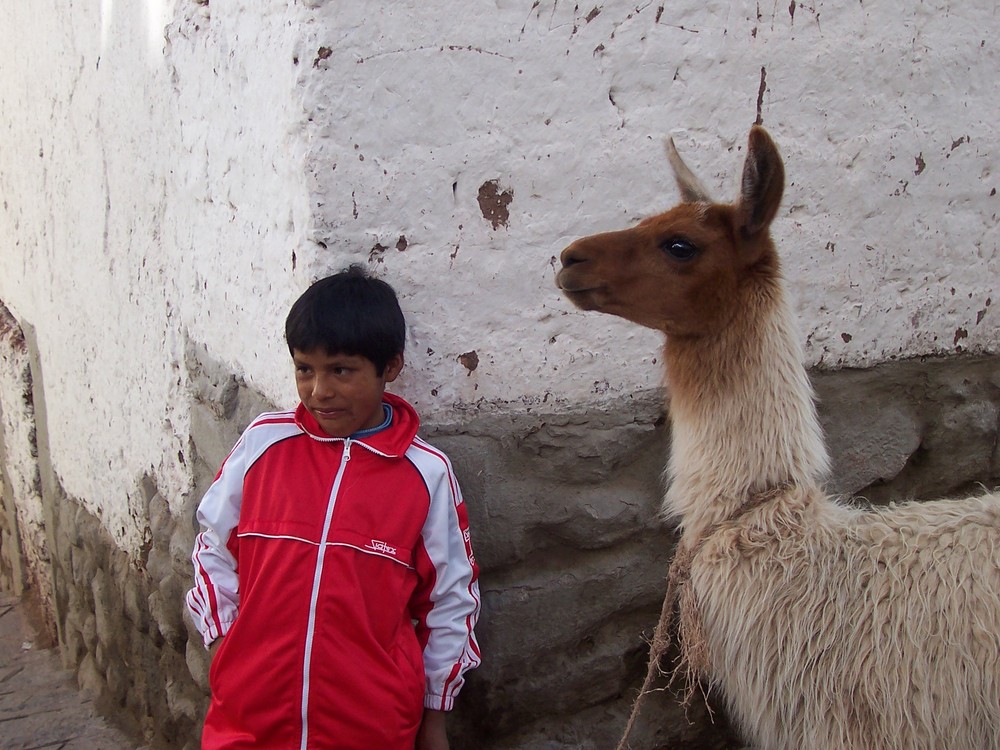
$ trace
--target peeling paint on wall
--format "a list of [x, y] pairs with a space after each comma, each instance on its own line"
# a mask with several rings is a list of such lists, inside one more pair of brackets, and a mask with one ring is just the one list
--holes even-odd
[[502, 190], [498, 180], [491, 180], [480, 186], [478, 193], [478, 202], [483, 218], [490, 222], [494, 230], [502, 226], [507, 228], [509, 220], [509, 207], [513, 199], [513, 190]]
[[468, 371], [470, 375], [479, 367], [479, 357], [476, 351], [474, 350], [469, 352], [459, 355], [458, 360]]
[[328, 59], [332, 53], [332, 49], [324, 46], [318, 49], [313, 62], [313, 67], [318, 68], [321, 62]]
[[984, 308], [978, 311], [976, 319], [976, 325], [980, 324], [984, 318], [992, 302], [991, 298], [987, 298], [985, 302]]

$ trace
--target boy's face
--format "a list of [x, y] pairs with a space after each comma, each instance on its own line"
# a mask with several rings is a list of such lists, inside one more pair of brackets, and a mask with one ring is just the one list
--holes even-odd
[[322, 429], [331, 437], [347, 437], [358, 431], [378, 426], [385, 420], [381, 404], [385, 385], [395, 380], [403, 365], [403, 354], [396, 354], [388, 363], [384, 373], [378, 374], [372, 361], [361, 355], [329, 354], [321, 349], [305, 352], [295, 349], [293, 353], [297, 391], [302, 403], [316, 419]]

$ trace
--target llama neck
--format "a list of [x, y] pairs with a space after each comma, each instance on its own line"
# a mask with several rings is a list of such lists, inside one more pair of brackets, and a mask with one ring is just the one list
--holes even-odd
[[818, 487], [826, 471], [828, 459], [816, 413], [811, 386], [802, 363], [802, 351], [779, 276], [748, 283], [741, 313], [718, 337], [667, 339], [665, 356], [672, 428], [672, 444], [668, 473], [671, 482], [664, 501], [664, 512], [679, 519], [682, 529], [696, 533], [734, 514], [751, 495], [789, 481], [803, 487]]

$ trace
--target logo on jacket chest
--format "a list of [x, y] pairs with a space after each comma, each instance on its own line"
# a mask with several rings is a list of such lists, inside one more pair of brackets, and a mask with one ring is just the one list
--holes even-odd
[[397, 553], [397, 548], [383, 541], [372, 539], [369, 544], [365, 545], [366, 549], [369, 549], [378, 553], [395, 557]]

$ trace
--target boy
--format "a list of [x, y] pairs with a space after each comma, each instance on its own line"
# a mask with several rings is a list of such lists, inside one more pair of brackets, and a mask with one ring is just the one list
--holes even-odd
[[213, 657], [209, 678], [212, 694], [202, 737], [203, 750], [255, 748], [321, 750], [448, 750], [444, 719], [464, 681], [463, 674], [480, 663], [473, 630], [479, 611], [478, 571], [469, 542], [466, 508], [447, 457], [417, 437], [418, 415], [405, 400], [383, 391], [404, 366], [405, 321], [392, 287], [356, 267], [314, 283], [293, 305], [286, 320], [286, 340], [293, 359], [300, 403], [295, 411], [261, 414], [242, 435], [197, 509], [202, 528], [194, 549], [195, 586], [187, 595], [188, 608]]

